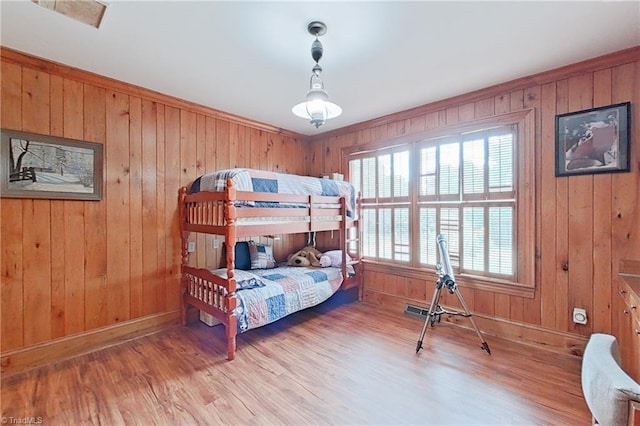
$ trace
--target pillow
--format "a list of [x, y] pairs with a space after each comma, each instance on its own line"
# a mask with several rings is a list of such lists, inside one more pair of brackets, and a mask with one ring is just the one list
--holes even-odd
[[[261, 287], [265, 286], [265, 283], [261, 281], [259, 277], [250, 272], [241, 270], [234, 270], [235, 273], [234, 276], [236, 280], [237, 288], [239, 290]], [[219, 276], [224, 279], [228, 279], [227, 272], [227, 268], [222, 268], [211, 271], [214, 274]]]
[[275, 260], [273, 256], [273, 251], [271, 246], [266, 245], [250, 241], [248, 243], [249, 249], [251, 269], [269, 269], [277, 267]]
[[251, 270], [251, 259], [249, 249], [249, 243], [245, 241], [236, 242], [235, 249], [235, 268], [241, 270]]
[[[328, 256], [331, 260], [331, 266], [334, 267], [341, 267], [342, 265], [342, 250], [331, 250], [333, 251], [328, 251], [322, 254], [325, 256]], [[351, 261], [352, 259], [347, 253], [346, 257], [347, 261]]]

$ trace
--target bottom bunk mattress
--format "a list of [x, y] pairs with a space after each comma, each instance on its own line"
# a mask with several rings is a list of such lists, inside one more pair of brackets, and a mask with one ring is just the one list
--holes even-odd
[[242, 275], [246, 275], [251, 285], [236, 291], [238, 303], [235, 311], [237, 316], [239, 333], [268, 324], [295, 312], [317, 305], [332, 296], [340, 287], [343, 280], [341, 269], [336, 267], [321, 268], [305, 267], [285, 267], [270, 269], [256, 269], [249, 271], [242, 271]]

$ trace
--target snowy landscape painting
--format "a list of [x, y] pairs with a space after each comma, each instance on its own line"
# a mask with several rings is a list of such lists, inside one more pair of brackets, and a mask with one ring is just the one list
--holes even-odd
[[1, 193], [2, 197], [94, 200], [100, 200], [102, 196], [102, 148], [101, 144], [7, 130], [2, 129], [2, 140]]

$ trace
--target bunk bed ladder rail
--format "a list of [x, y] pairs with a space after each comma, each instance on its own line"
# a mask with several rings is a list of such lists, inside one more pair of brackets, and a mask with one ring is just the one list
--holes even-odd
[[[347, 215], [346, 198], [341, 196], [341, 219], [340, 246], [342, 249], [342, 273], [346, 283], [346, 288], [358, 287], [358, 300], [362, 302], [363, 290], [363, 270], [361, 260], [361, 251], [362, 231], [359, 225], [359, 219], [361, 216], [361, 201], [360, 194], [358, 194], [353, 218], [351, 220]], [[352, 266], [355, 275], [350, 276], [348, 270], [348, 266]], [[355, 230], [355, 236], [350, 235], [352, 230]]]
[[235, 311], [237, 304], [237, 300], [235, 294], [236, 289], [235, 270], [235, 247], [237, 236], [236, 224], [237, 216], [237, 209], [235, 205], [237, 198], [237, 191], [230, 177], [227, 181], [224, 192], [225, 196], [224, 216], [225, 228], [226, 260], [227, 274], [230, 286], [226, 301], [227, 322], [225, 324], [225, 328], [227, 340], [227, 359], [231, 360], [235, 359], [237, 327], [237, 317]]
[[[181, 187], [179, 191], [179, 213], [181, 222], [180, 227], [181, 231], [180, 235], [181, 241], [181, 265], [186, 265], [188, 262], [188, 242], [190, 233], [186, 231], [187, 217], [187, 210], [185, 200], [187, 193], [187, 187]], [[181, 275], [181, 299], [180, 303], [181, 315], [181, 324], [186, 327], [187, 324], [187, 302], [186, 297], [188, 289], [188, 279], [183, 272]]]

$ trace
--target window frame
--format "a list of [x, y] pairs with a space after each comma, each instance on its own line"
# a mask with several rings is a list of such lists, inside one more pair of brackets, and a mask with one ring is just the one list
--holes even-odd
[[[483, 208], [483, 222], [488, 226], [491, 216], [491, 211], [496, 208], [507, 207], [513, 210], [513, 237], [511, 253], [517, 254], [517, 244], [518, 218], [514, 211], [517, 204], [515, 184], [509, 191], [491, 191], [488, 166], [489, 156], [489, 145], [491, 138], [508, 133], [513, 135], [513, 146], [512, 167], [513, 179], [517, 182], [517, 165], [518, 152], [517, 128], [513, 126], [497, 126], [490, 129], [485, 129], [449, 136], [422, 140], [411, 145], [415, 160], [413, 169], [414, 185], [414, 196], [415, 212], [414, 216], [418, 221], [421, 216], [421, 209], [436, 209], [436, 217], [441, 217], [442, 209], [451, 209], [456, 210], [458, 214], [457, 224], [464, 233], [464, 212], [471, 208]], [[442, 188], [440, 184], [441, 173], [435, 173], [434, 194], [423, 194], [420, 187], [422, 174], [420, 172], [421, 153], [423, 149], [434, 148], [436, 153], [435, 159], [438, 164], [442, 147], [451, 144], [457, 144], [458, 167], [458, 183], [455, 193], [440, 193]], [[465, 166], [464, 155], [465, 145], [471, 141], [482, 141], [483, 153], [485, 166], [483, 170], [483, 192], [465, 192]], [[513, 281], [512, 277], [518, 277], [518, 268], [517, 255], [513, 258], [511, 266], [513, 274], [504, 274], [488, 271], [491, 259], [488, 251], [490, 242], [490, 238], [484, 238], [484, 265], [486, 269], [482, 271], [475, 271], [464, 266], [464, 255], [466, 239], [462, 238], [457, 252], [461, 257], [459, 264], [455, 268], [457, 275], [476, 275], [498, 280]], [[422, 267], [430, 266], [420, 262], [420, 256], [423, 240], [420, 234], [420, 225], [413, 234], [416, 243], [415, 247], [418, 252], [414, 261], [415, 266]], [[431, 243], [435, 244], [435, 238]]]
[[[493, 116], [460, 124], [429, 129], [421, 132], [357, 146], [344, 147], [341, 151], [343, 172], [347, 177], [349, 173], [349, 161], [356, 155], [363, 155], [386, 151], [393, 152], [409, 149], [418, 152], [417, 145], [424, 144], [424, 140], [435, 140], [483, 131], [489, 132], [498, 128], [513, 127], [515, 137], [514, 153], [515, 197], [514, 224], [515, 266], [515, 279], [503, 279], [461, 272], [456, 274], [456, 282], [463, 287], [467, 287], [498, 292], [511, 295], [533, 298], [535, 294], [535, 266], [536, 262], [535, 249], [536, 240], [535, 167], [535, 121], [533, 108], [497, 116]], [[416, 277], [420, 276], [424, 279], [425, 273], [435, 273], [434, 269], [414, 264], [391, 261], [364, 259], [365, 267], [373, 271]], [[419, 208], [417, 183], [415, 179], [418, 175], [416, 167], [419, 160], [418, 155], [411, 155], [409, 160], [413, 175], [410, 181], [410, 217], [417, 218]], [[412, 252], [419, 253], [419, 226], [411, 226], [410, 245]]]

